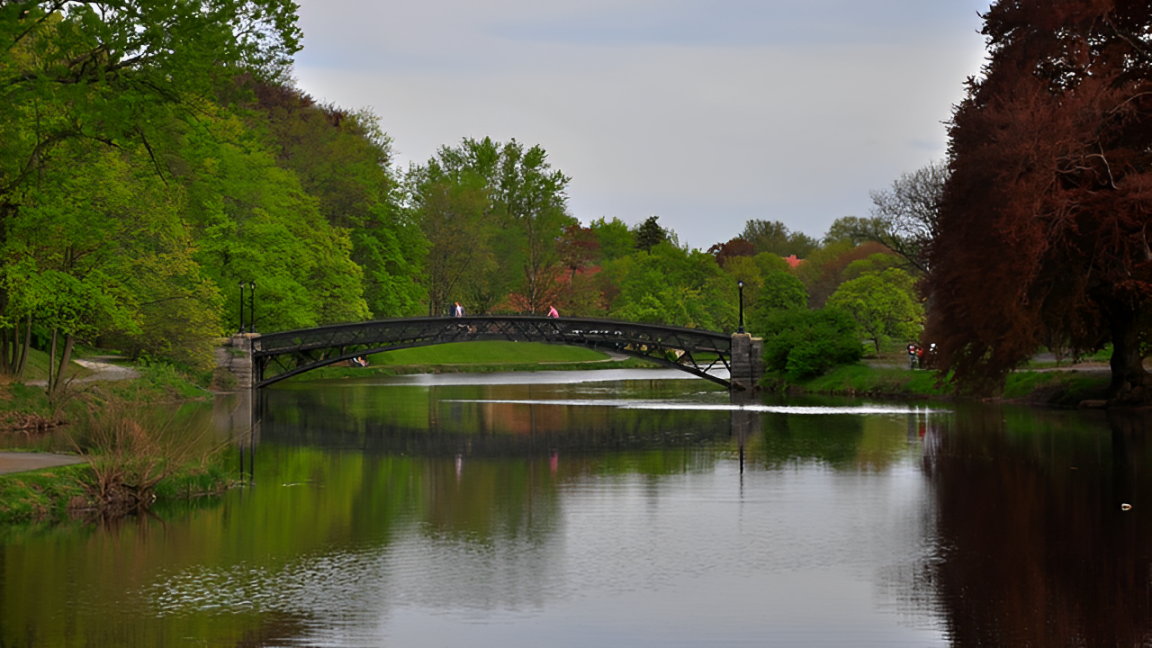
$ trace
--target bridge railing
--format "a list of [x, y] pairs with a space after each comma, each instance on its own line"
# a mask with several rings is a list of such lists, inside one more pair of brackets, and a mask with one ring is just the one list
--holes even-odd
[[462, 318], [440, 317], [406, 318], [324, 326], [310, 329], [260, 335], [257, 356], [274, 355], [283, 351], [358, 345], [382, 342], [410, 345], [425, 341], [443, 342], [456, 337], [462, 340], [495, 339], [550, 341], [612, 347], [631, 344], [649, 344], [672, 348], [691, 348], [722, 353], [730, 352], [731, 340], [729, 335], [699, 329], [591, 318], [550, 318], [534, 316], [467, 316]]

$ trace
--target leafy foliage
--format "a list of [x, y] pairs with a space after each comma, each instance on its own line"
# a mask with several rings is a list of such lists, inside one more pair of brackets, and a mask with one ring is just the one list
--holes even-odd
[[[466, 138], [458, 147], [442, 147], [432, 161], [411, 171], [408, 183], [415, 214], [431, 244], [430, 261], [434, 266], [428, 292], [434, 296], [432, 308], [437, 311], [450, 300], [466, 302], [476, 314], [491, 311], [517, 293], [513, 301], [530, 312], [543, 312], [558, 293], [561, 262], [557, 244], [565, 228], [576, 222], [567, 212], [566, 188], [570, 178], [553, 169], [542, 146], [526, 148], [514, 139], [504, 145], [489, 139]], [[475, 250], [451, 245], [453, 240], [469, 239]], [[459, 283], [466, 272], [472, 276], [466, 283]], [[465, 288], [471, 292], [458, 300]]]
[[738, 302], [735, 282], [717, 266], [712, 256], [698, 250], [687, 250], [663, 241], [647, 252], [639, 252], [616, 262], [606, 270], [607, 275], [615, 277], [619, 291], [612, 303], [610, 314], [614, 318], [717, 330], [735, 330]]
[[[177, 153], [181, 124], [210, 111], [211, 95], [221, 80], [243, 68], [264, 79], [281, 78], [299, 42], [294, 3], [287, 0], [234, 0], [165, 3], [119, 0], [105, 3], [29, 1], [0, 3], [0, 206], [0, 318], [6, 370], [18, 369], [12, 344], [22, 344], [15, 326], [22, 325], [27, 341], [40, 337], [52, 340], [51, 350], [62, 349], [57, 372], [50, 372], [48, 393], [55, 393], [77, 336], [107, 336], [168, 352], [190, 363], [203, 362], [206, 342], [219, 333], [219, 295], [193, 257], [195, 241], [185, 219], [188, 204], [176, 178], [184, 167]], [[182, 341], [169, 345], [159, 338], [177, 331]]]
[[318, 200], [317, 208], [331, 226], [347, 232], [351, 247], [351, 259], [362, 269], [363, 295], [373, 316], [380, 318], [419, 314], [423, 291], [417, 281], [428, 244], [418, 226], [399, 206], [397, 196], [398, 182], [391, 173], [391, 139], [380, 130], [378, 117], [368, 111], [351, 113], [334, 106], [319, 106], [307, 95], [292, 87], [264, 82], [248, 82], [256, 96], [254, 127], [269, 129], [278, 166], [294, 171], [304, 192]]
[[820, 308], [824, 306], [827, 300], [846, 279], [845, 271], [852, 263], [888, 251], [883, 245], [873, 242], [867, 242], [855, 246], [848, 242], [841, 242], [828, 245], [813, 252], [805, 262], [796, 269], [796, 273], [809, 291], [809, 307]]
[[806, 258], [818, 245], [817, 241], [802, 232], [792, 232], [782, 223], [778, 221], [748, 220], [739, 238], [749, 242], [754, 246], [756, 253], [762, 253], [767, 252], [783, 257], [794, 255], [800, 258]]
[[603, 217], [591, 222], [590, 228], [595, 236], [599, 247], [601, 262], [611, 261], [626, 256], [634, 251], [636, 246], [635, 237], [633, 233], [624, 222], [614, 217], [610, 222]]
[[857, 362], [863, 355], [856, 323], [847, 313], [830, 308], [812, 311], [799, 309], [777, 311], [771, 314], [766, 321], [767, 331], [764, 337], [764, 358], [766, 370], [783, 373], [789, 381], [798, 382], [820, 376], [834, 366]]
[[951, 175], [944, 189], [937, 234], [930, 247], [932, 308], [927, 333], [937, 343], [942, 364], [954, 370], [956, 379], [973, 390], [999, 385], [1005, 375], [1042, 345], [1090, 351], [1112, 340], [1113, 395], [1141, 401], [1151, 397], [1141, 344], [1152, 288], [1147, 231], [1152, 190], [1152, 63], [1146, 37], [1152, 27], [1152, 5], [1112, 1], [1055, 3], [1027, 0], [995, 2], [984, 17], [990, 57], [981, 78], [970, 81], [966, 98], [956, 109], [950, 128]]
[[872, 338], [877, 354], [893, 340], [914, 341], [920, 338], [924, 316], [923, 309], [915, 295], [912, 277], [901, 268], [889, 268], [882, 271], [867, 272], [842, 284], [828, 300], [827, 306], [850, 314], [859, 326], [859, 330]]
[[633, 232], [636, 249], [646, 252], [650, 252], [653, 247], [668, 240], [668, 232], [658, 224], [658, 216], [651, 216], [638, 226]]
[[747, 309], [749, 322], [748, 330], [756, 334], [763, 334], [771, 331], [770, 322], [772, 315], [780, 311], [803, 309], [807, 307], [808, 295], [803, 283], [791, 273], [780, 270], [772, 270], [758, 277], [758, 285], [753, 284], [750, 292], [746, 284], [745, 291], [751, 293]]
[[[181, 179], [186, 183], [189, 200], [189, 219], [200, 246], [194, 258], [229, 297], [240, 281], [256, 281], [257, 298], [255, 323], [258, 330], [268, 331], [296, 329], [337, 322], [367, 319], [369, 312], [363, 297], [362, 270], [351, 258], [351, 241], [346, 230], [333, 228], [319, 211], [317, 201], [303, 190], [295, 173], [277, 166], [274, 159], [237, 117], [219, 113], [214, 120], [203, 115], [197, 124], [189, 124], [182, 155], [189, 169]], [[239, 302], [229, 299], [228, 321], [238, 321]]]

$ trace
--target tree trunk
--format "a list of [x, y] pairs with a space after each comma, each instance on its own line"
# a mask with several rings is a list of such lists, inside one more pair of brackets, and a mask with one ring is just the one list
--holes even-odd
[[[7, 374], [14, 374], [14, 367], [15, 349], [18, 339], [18, 330], [11, 330], [11, 337], [9, 337], [10, 329], [6, 327], [0, 330], [0, 373]], [[6, 314], [8, 303], [8, 294], [6, 289], [0, 289], [0, 315]]]
[[1125, 405], [1146, 404], [1152, 401], [1152, 392], [1149, 375], [1143, 366], [1143, 356], [1139, 339], [1139, 330], [1137, 313], [1133, 309], [1125, 308], [1115, 308], [1109, 313], [1113, 347], [1113, 352], [1110, 363], [1112, 377], [1109, 392], [1110, 401], [1114, 404]]
[[10, 375], [14, 374], [14, 359], [16, 351], [16, 341], [18, 337], [18, 331], [6, 327], [0, 329], [0, 374]]
[[[50, 385], [50, 395], [56, 395], [65, 383], [64, 378], [65, 372], [69, 364], [75, 340], [71, 334], [65, 335], [65, 341], [57, 369], [55, 373], [55, 383]], [[55, 339], [52, 345], [55, 346]]]
[[54, 369], [55, 367], [55, 356], [57, 344], [57, 329], [53, 329], [49, 349], [47, 386], [46, 391], [50, 399], [53, 394], [55, 381]]
[[24, 339], [19, 352], [19, 357], [16, 364], [15, 370], [13, 373], [15, 380], [20, 381], [22, 379], [31, 343], [32, 327], [32, 316], [29, 314], [26, 321]]

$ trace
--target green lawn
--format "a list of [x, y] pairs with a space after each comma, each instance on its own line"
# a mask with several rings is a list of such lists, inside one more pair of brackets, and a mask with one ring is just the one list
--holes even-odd
[[446, 365], [497, 364], [566, 363], [589, 362], [608, 360], [609, 356], [605, 353], [581, 347], [524, 342], [495, 341], [453, 343], [405, 349], [376, 354], [369, 357], [370, 365]]
[[515, 371], [604, 369], [611, 368], [649, 368], [654, 364], [636, 357], [615, 361], [606, 353], [582, 347], [524, 342], [486, 341], [453, 343], [406, 349], [375, 354], [368, 357], [369, 367], [328, 366], [308, 372], [297, 378], [303, 381], [420, 373], [494, 372]]
[[[811, 393], [832, 394], [867, 394], [900, 397], [934, 398], [953, 395], [953, 386], [946, 381], [942, 382], [936, 372], [925, 370], [911, 370], [898, 366], [899, 355], [894, 355], [870, 364], [860, 363], [835, 367], [826, 374], [798, 386]], [[1005, 399], [1057, 406], [1074, 406], [1084, 399], [1102, 399], [1111, 376], [1106, 372], [1048, 371], [1017, 370], [1007, 376], [1001, 397]]]

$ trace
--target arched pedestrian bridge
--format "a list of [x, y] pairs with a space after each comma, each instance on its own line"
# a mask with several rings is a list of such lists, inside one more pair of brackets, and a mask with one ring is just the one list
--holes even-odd
[[747, 333], [734, 335], [689, 328], [590, 318], [549, 318], [534, 316], [468, 316], [463, 318], [429, 317], [383, 320], [345, 324], [276, 333], [237, 335], [232, 338], [231, 346], [250, 352], [251, 367], [235, 371], [251, 371], [251, 380], [238, 380], [242, 386], [263, 387], [320, 367], [383, 351], [456, 342], [492, 340], [524, 341], [574, 345], [635, 356], [669, 366], [732, 388], [751, 388], [761, 374], [760, 347]]

